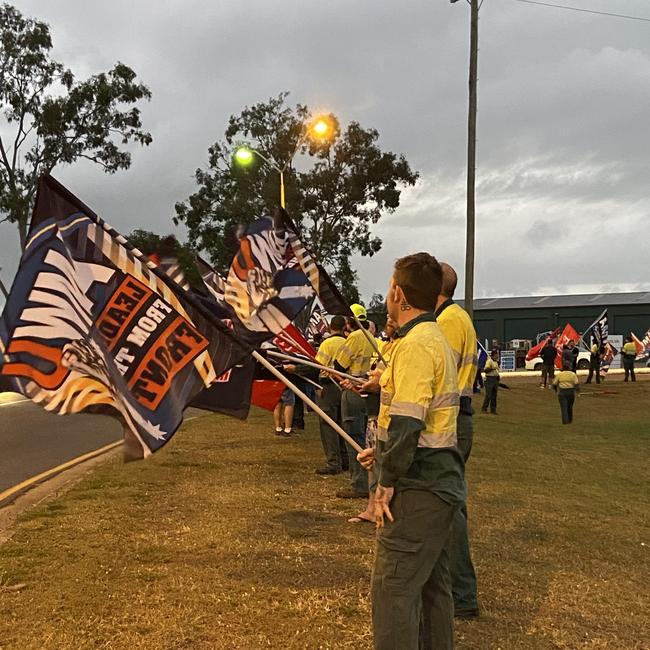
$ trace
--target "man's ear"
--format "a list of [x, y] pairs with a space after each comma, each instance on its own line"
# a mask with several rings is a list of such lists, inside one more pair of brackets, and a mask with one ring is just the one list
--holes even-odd
[[394, 303], [399, 304], [403, 302], [404, 298], [404, 294], [400, 286], [394, 283], [392, 288], [393, 294], [393, 299]]

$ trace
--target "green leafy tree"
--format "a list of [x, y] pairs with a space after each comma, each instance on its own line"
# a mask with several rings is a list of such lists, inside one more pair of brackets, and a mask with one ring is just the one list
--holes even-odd
[[141, 129], [140, 111], [134, 104], [151, 96], [147, 87], [137, 82], [135, 71], [119, 62], [108, 72], [95, 75], [84, 81], [77, 81], [72, 72], [51, 57], [52, 42], [48, 24], [25, 17], [14, 7], [5, 4], [0, 6], [0, 109], [3, 115], [0, 119], [0, 213], [4, 220], [18, 225], [21, 247], [25, 246], [29, 218], [39, 175], [51, 172], [57, 165], [70, 164], [79, 159], [86, 159], [98, 164], [109, 174], [131, 165], [131, 154], [120, 146], [133, 141], [147, 146], [151, 141], [151, 135]]
[[377, 325], [380, 331], [384, 326], [387, 316], [387, 309], [385, 299], [383, 295], [378, 293], [374, 293], [367, 308], [369, 316]]
[[[371, 256], [381, 249], [382, 241], [370, 231], [384, 214], [393, 212], [399, 205], [401, 191], [405, 186], [414, 185], [418, 177], [403, 156], [381, 150], [377, 143], [379, 135], [375, 129], [365, 129], [355, 121], [343, 129], [334, 115], [325, 117], [330, 127], [328, 137], [321, 140], [306, 136], [312, 115], [307, 106], [287, 107], [287, 92], [246, 109], [238, 116], [231, 116], [224, 138], [210, 147], [207, 168], [194, 172], [199, 189], [185, 201], [176, 204], [176, 222], [186, 224], [191, 244], [208, 252], [216, 266], [223, 271], [228, 267], [237, 245], [236, 230], [239, 223], [248, 223], [262, 215], [271, 213], [279, 201], [279, 174], [256, 154], [246, 168], [233, 163], [234, 150], [245, 142], [284, 171], [287, 209], [301, 229], [303, 240], [336, 281], [348, 299], [357, 302], [356, 273], [349, 262], [352, 255]], [[294, 166], [294, 155], [299, 164]]]

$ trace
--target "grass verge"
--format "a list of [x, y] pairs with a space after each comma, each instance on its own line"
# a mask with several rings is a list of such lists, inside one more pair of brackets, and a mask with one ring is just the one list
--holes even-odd
[[[244, 423], [211, 415], [190, 422], [162, 452], [146, 462], [125, 465], [114, 461], [100, 468], [66, 494], [21, 516], [11, 540], [0, 547], [0, 649], [128, 648], [132, 649], [371, 648], [368, 581], [373, 555], [373, 532], [371, 525], [346, 523], [362, 503], [337, 500], [333, 494], [346, 483], [343, 477], [320, 478], [313, 473], [322, 458], [315, 417], [310, 416], [306, 433], [291, 439], [274, 438], [269, 414], [256, 412]], [[650, 380], [631, 385], [616, 381], [583, 389], [573, 426], [562, 426], [556, 397], [524, 379], [510, 380], [511, 391], [500, 391], [499, 416], [477, 414], [475, 444], [468, 468], [470, 522], [482, 611], [480, 620], [457, 623], [457, 648], [470, 650], [494, 649], [609, 648], [631, 650], [650, 647], [646, 614], [650, 599], [648, 503]]]

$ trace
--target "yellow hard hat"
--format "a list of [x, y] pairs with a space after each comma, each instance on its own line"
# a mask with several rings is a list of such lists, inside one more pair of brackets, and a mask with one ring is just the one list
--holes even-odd
[[359, 320], [367, 320], [367, 313], [366, 308], [362, 305], [356, 303], [351, 305], [350, 304], [350, 309], [355, 316]]

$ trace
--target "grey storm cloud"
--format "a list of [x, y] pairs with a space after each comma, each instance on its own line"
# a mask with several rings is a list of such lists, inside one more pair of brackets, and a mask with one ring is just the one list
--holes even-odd
[[[109, 176], [85, 162], [55, 170], [55, 175], [124, 234], [138, 227], [173, 233], [174, 203], [184, 199], [194, 190], [193, 171], [207, 162], [207, 147], [222, 135], [230, 115], [251, 104], [289, 89], [290, 101], [336, 112], [345, 123], [354, 120], [379, 130], [381, 146], [404, 155], [421, 174], [420, 184], [404, 192], [401, 207], [375, 226], [385, 245], [375, 257], [355, 259], [364, 296], [384, 291], [394, 258], [424, 248], [457, 267], [463, 280], [468, 22], [468, 5], [440, 0], [333, 0], [327, 4], [308, 0], [220, 0], [117, 1], [60, 0], [48, 3], [28, 0], [13, 3], [24, 13], [50, 23], [57, 57], [82, 77], [107, 69], [118, 59], [132, 66], [153, 92], [152, 102], [143, 105], [143, 122], [155, 139], [149, 148], [134, 148], [132, 169]], [[650, 24], [532, 6], [509, 0], [486, 0], [481, 10], [478, 143], [476, 292], [479, 296], [650, 288], [645, 229], [650, 213], [647, 180], [650, 176], [648, 113], [650, 106]], [[650, 16], [645, 0], [572, 0], [577, 7]], [[19, 243], [12, 225], [1, 224], [0, 261], [5, 281], [16, 270]]]

